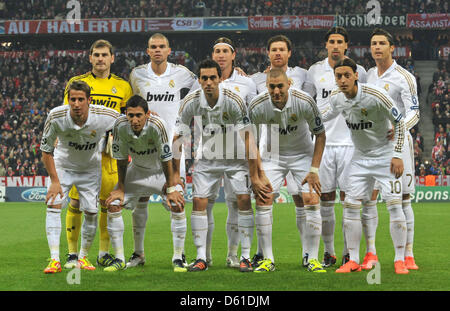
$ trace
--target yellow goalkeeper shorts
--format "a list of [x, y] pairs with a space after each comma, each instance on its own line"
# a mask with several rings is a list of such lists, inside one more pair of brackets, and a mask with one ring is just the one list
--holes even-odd
[[[117, 167], [116, 160], [112, 158], [104, 153], [102, 153], [102, 175], [100, 195], [99, 196], [100, 200], [106, 200], [109, 196], [110, 192], [114, 189], [118, 181]], [[77, 190], [75, 186], [73, 186], [69, 193], [69, 197], [73, 199], [79, 200], [79, 195]]]

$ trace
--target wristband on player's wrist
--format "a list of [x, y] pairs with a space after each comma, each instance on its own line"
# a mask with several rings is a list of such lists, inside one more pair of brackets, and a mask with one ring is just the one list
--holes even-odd
[[176, 188], [176, 186], [171, 186], [173, 187], [168, 187], [166, 191], [168, 195], [169, 194], [173, 192], [178, 191]]
[[312, 173], [318, 174], [319, 170], [319, 169], [320, 168], [311, 166], [310, 171]]

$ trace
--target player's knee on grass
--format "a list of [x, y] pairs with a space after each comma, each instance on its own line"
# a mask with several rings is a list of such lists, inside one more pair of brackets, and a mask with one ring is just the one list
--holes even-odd
[[108, 212], [110, 213], [114, 213], [119, 212], [121, 211], [123, 207], [118, 205], [110, 205], [106, 208], [108, 208]]
[[304, 192], [302, 195], [304, 205], [314, 205], [319, 204], [319, 195], [315, 193]]
[[208, 198], [194, 197], [193, 200], [193, 211], [202, 211], [206, 210], [208, 202]]
[[80, 201], [76, 199], [70, 198], [70, 205], [73, 207], [71, 208], [78, 209], [80, 208]]
[[275, 195], [274, 194], [270, 196], [266, 199], [259, 198], [261, 197], [256, 197], [255, 200], [256, 205], [261, 206], [268, 206], [272, 205], [275, 199]]
[[324, 193], [321, 194], [320, 199], [323, 201], [334, 201], [336, 197], [336, 195], [335, 190], [334, 192]]
[[295, 204], [295, 206], [300, 207], [304, 206], [304, 203], [301, 195], [299, 194], [292, 196]]
[[170, 208], [171, 212], [178, 213], [180, 213], [184, 211], [184, 208], [183, 207], [179, 207], [178, 205], [175, 206], [171, 205]]
[[237, 201], [238, 209], [243, 211], [246, 210], [250, 210], [251, 208], [251, 199], [250, 195], [246, 194], [242, 194], [244, 195], [237, 195]]
[[379, 190], [375, 190], [377, 189], [373, 190], [371, 198], [372, 201], [377, 200], [378, 194], [379, 194]]
[[341, 191], [340, 192], [340, 201], [343, 202], [345, 201], [345, 192]]

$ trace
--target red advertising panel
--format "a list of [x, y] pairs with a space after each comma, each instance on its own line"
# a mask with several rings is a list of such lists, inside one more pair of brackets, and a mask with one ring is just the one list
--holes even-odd
[[407, 14], [407, 27], [412, 28], [422, 28], [426, 29], [437, 28], [450, 28], [450, 14], [444, 13], [437, 13], [433, 14]]
[[328, 15], [312, 16], [252, 16], [248, 18], [248, 30], [289, 30], [306, 29], [310, 29], [329, 28], [333, 26], [334, 22], [334, 16]]

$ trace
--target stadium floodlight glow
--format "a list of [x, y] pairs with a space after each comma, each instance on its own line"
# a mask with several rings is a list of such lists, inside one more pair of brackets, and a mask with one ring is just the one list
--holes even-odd
[[10, 47], [12, 44], [12, 42], [2, 42], [1, 45], [3, 47]]

